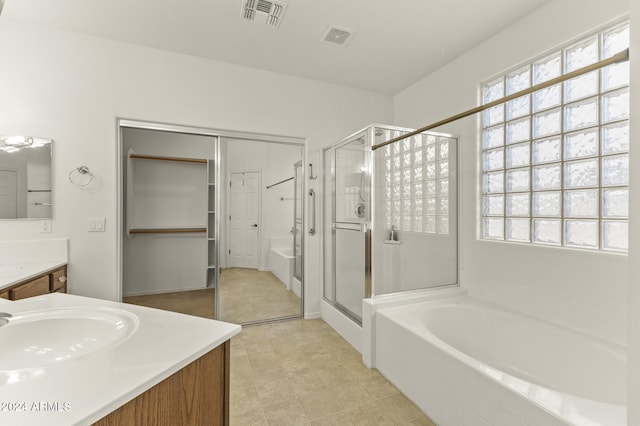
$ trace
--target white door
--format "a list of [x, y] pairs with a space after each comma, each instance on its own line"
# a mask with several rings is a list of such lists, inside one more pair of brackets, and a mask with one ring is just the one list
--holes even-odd
[[17, 173], [14, 171], [0, 170], [0, 219], [8, 219], [17, 218]]
[[229, 239], [229, 266], [258, 269], [258, 245], [260, 232], [259, 225], [260, 177], [259, 172], [239, 172], [231, 174], [229, 227], [230, 231]]

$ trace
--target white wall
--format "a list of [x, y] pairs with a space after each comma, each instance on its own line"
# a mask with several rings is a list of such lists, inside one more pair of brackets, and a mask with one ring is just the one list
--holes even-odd
[[[227, 140], [227, 173], [242, 171], [261, 171], [261, 222], [259, 263], [258, 268], [262, 270], [269, 270], [269, 237], [290, 237], [293, 247], [293, 237], [290, 231], [293, 225], [293, 213], [294, 203], [292, 199], [294, 195], [294, 180], [289, 181], [268, 189], [265, 187], [294, 176], [294, 163], [302, 160], [302, 150], [301, 146], [255, 141]], [[224, 189], [228, 188], [229, 176], [226, 175]]]
[[[0, 240], [69, 237], [70, 291], [77, 294], [115, 300], [118, 296], [116, 220], [117, 216], [117, 152], [116, 117], [225, 129], [294, 136], [306, 138], [309, 154], [371, 122], [389, 122], [392, 117], [392, 101], [390, 96], [130, 45], [87, 36], [47, 30], [2, 18], [0, 30], [0, 134], [33, 134], [54, 139], [54, 217], [52, 234], [41, 234], [39, 221], [0, 222]], [[96, 176], [96, 185], [83, 191], [70, 184], [67, 178], [69, 171], [80, 165], [89, 166]], [[319, 312], [319, 279], [306, 269], [305, 312]], [[106, 233], [87, 233], [87, 217], [107, 217]], [[307, 239], [307, 263], [318, 263], [317, 239]]]
[[[626, 343], [627, 297], [627, 256], [484, 241], [478, 241], [478, 193], [481, 185], [478, 157], [478, 116], [453, 123], [435, 130], [460, 135], [461, 179], [461, 284], [476, 296], [619, 343]], [[419, 127], [476, 106], [479, 83], [488, 78], [550, 50], [627, 12], [629, 5], [627, 0], [615, 0], [604, 2], [597, 0], [555, 0], [395, 96], [395, 125], [410, 127]]]
[[630, 88], [631, 92], [630, 103], [630, 118], [631, 164], [636, 164], [636, 167], [630, 167], [630, 234], [628, 306], [629, 312], [628, 318], [629, 368], [628, 381], [629, 391], [627, 399], [632, 402], [628, 407], [628, 425], [635, 425], [640, 424], [640, 398], [640, 170], [637, 166], [640, 149], [640, 76], [640, 16], [640, 2], [630, 0], [631, 18], [631, 38], [630, 45], [631, 75]]

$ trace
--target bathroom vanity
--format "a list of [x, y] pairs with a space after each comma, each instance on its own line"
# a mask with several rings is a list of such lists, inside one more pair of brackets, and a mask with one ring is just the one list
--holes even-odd
[[145, 425], [229, 425], [229, 367], [230, 343], [227, 341], [220, 345], [129, 402], [94, 423], [94, 426]]
[[0, 299], [18, 300], [46, 294], [53, 292], [67, 293], [68, 283], [67, 267], [68, 259], [68, 239], [63, 239], [43, 240], [0, 241]]
[[56, 292], [67, 293], [67, 265], [49, 265], [37, 263], [24, 265], [0, 266], [0, 273], [9, 275], [9, 271], [13, 272], [12, 276], [17, 276], [22, 277], [12, 281], [10, 279], [0, 280], [0, 298], [12, 300], [18, 300], [30, 297]]
[[0, 339], [3, 349], [0, 353], [0, 424], [23, 425], [166, 425], [189, 424], [224, 425], [229, 423], [229, 361], [230, 339], [242, 330], [239, 325], [138, 306], [54, 292], [40, 296], [12, 301], [0, 299], [0, 311], [11, 315], [8, 324], [0, 327]]

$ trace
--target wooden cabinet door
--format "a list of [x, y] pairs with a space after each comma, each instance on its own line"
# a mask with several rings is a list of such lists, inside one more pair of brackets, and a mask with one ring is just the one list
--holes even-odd
[[52, 272], [51, 277], [52, 277], [51, 284], [51, 289], [50, 287], [51, 292], [57, 292], [61, 291], [66, 288], [67, 278], [67, 270], [66, 266], [56, 270]]

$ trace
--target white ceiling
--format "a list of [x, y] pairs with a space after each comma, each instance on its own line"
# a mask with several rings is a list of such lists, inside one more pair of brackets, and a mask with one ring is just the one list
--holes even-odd
[[[285, 0], [287, 8], [279, 29], [241, 19], [242, 0], [6, 0], [0, 24], [6, 19], [31, 22], [50, 27], [93, 35], [115, 40], [343, 85], [391, 94], [395, 94], [551, 0]], [[355, 32], [347, 46], [334, 46], [319, 41], [331, 24]]]

